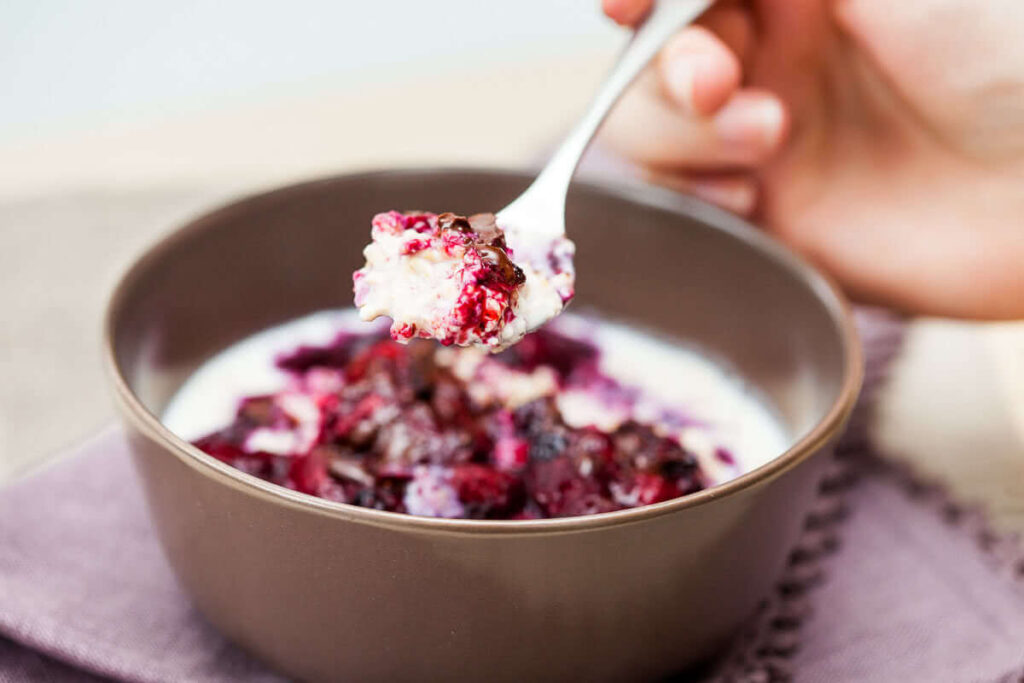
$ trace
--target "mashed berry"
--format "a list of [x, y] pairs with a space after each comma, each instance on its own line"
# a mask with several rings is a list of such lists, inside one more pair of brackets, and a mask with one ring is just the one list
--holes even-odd
[[[234, 467], [282, 486], [327, 499], [376, 509], [427, 516], [484, 519], [536, 519], [593, 514], [661, 502], [703, 489], [709, 483], [696, 458], [675, 439], [629, 416], [606, 425], [569, 425], [559, 407], [559, 395], [585, 393], [612, 410], [633, 400], [635, 392], [600, 374], [597, 349], [591, 344], [544, 329], [532, 334], [510, 351], [494, 356], [475, 349], [446, 348], [417, 340], [403, 346], [378, 334], [362, 335], [343, 334], [327, 346], [301, 347], [277, 360], [293, 379], [285, 391], [242, 399], [231, 424], [194, 442], [199, 448]], [[504, 283], [516, 280], [515, 272], [495, 256], [495, 268]]]
[[372, 241], [364, 250], [366, 265], [353, 274], [355, 302], [364, 321], [383, 316], [392, 318], [391, 337], [401, 343], [416, 338], [434, 338], [444, 345], [479, 346], [496, 352], [517, 342], [528, 332], [560, 313], [573, 294], [572, 245], [567, 239], [556, 240], [542, 259], [512, 252], [494, 214], [478, 214], [466, 217], [450, 213], [405, 212], [391, 211], [374, 216], [371, 232]]

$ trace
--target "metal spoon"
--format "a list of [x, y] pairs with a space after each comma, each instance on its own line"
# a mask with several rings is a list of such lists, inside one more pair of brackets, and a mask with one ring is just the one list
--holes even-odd
[[582, 156], [607, 114], [623, 93], [672, 35], [700, 16], [715, 0], [656, 0], [653, 9], [635, 32], [631, 40], [600, 88], [593, 102], [530, 186], [517, 198], [497, 214], [497, 223], [507, 230], [516, 242], [538, 242], [555, 240], [565, 234], [565, 203], [569, 184]]
[[[582, 155], [605, 117], [624, 91], [673, 34], [703, 13], [715, 0], [656, 0], [653, 9], [638, 29], [597, 94], [591, 105], [528, 189], [496, 215], [496, 224], [503, 230], [507, 248], [521, 278], [513, 307], [503, 311], [496, 331], [478, 342], [492, 352], [505, 349], [562, 312], [575, 293], [575, 272], [573, 261], [575, 246], [565, 236], [565, 202], [570, 181]], [[458, 301], [440, 292], [461, 285], [450, 277], [434, 275], [437, 268], [411, 268], [401, 256], [391, 259], [384, 250], [374, 265], [367, 250], [367, 265], [362, 271], [362, 296], [357, 292], [357, 304], [365, 321], [384, 314], [393, 318], [394, 325], [437, 337], [439, 326], [448, 339], [447, 326], [463, 324]], [[445, 325], [435, 324], [439, 318]]]

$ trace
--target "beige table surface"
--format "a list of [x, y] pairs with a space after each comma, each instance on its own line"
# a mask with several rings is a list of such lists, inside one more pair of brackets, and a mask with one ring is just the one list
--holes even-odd
[[[98, 128], [0, 144], [0, 480], [16, 476], [110, 422], [113, 414], [99, 365], [99, 328], [104, 299], [118, 274], [145, 245], [195, 213], [238, 194], [319, 174], [371, 167], [448, 164], [520, 166], [533, 160], [580, 108], [611, 55], [606, 52], [477, 70], [465, 65], [411, 82], [395, 79], [343, 93], [332, 90], [286, 95], [178, 117]], [[1024, 531], [1024, 323], [979, 324], [934, 320], [916, 320], [884, 396], [876, 430], [885, 447], [948, 479], [963, 497], [987, 502], [1001, 526]], [[402, 103], [450, 88], [474, 94], [456, 108], [423, 108], [410, 118]]]

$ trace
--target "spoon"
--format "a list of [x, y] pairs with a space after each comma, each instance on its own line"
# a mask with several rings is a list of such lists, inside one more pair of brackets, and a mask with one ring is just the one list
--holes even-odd
[[565, 234], [565, 204], [569, 184], [583, 154], [614, 104], [662, 47], [678, 30], [691, 23], [713, 4], [714, 0], [657, 0], [648, 16], [636, 30], [626, 48], [601, 86], [590, 106], [556, 151], [531, 185], [517, 198], [497, 214], [497, 221], [517, 243], [554, 241]]
[[[364, 252], [368, 264], [355, 274], [356, 303], [364, 321], [383, 315], [392, 317], [392, 337], [405, 340], [415, 336], [436, 338], [447, 344], [483, 346], [493, 353], [509, 347], [562, 312], [575, 294], [574, 244], [565, 237], [565, 205], [569, 183], [587, 146], [615, 102], [673, 34], [702, 14], [715, 0], [656, 0], [653, 9], [636, 31], [590, 106], [527, 190], [495, 216], [481, 214], [468, 218], [441, 215], [446, 221], [461, 220], [471, 232], [477, 232], [472, 223], [489, 216], [484, 233], [499, 225], [505, 241], [499, 249], [487, 244], [488, 263], [506, 266], [486, 271], [512, 274], [500, 281], [508, 288], [517, 287], [515, 296], [487, 284], [462, 259], [443, 249], [423, 249], [419, 233], [404, 228], [384, 230]], [[479, 248], [470, 251], [475, 255], [474, 267], [479, 268], [484, 258]], [[410, 233], [412, 242], [403, 242], [405, 233]], [[407, 249], [414, 241], [417, 245], [414, 251]]]

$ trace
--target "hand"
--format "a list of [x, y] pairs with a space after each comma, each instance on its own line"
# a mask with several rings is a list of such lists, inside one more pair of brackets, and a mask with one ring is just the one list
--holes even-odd
[[[854, 298], [918, 313], [979, 318], [1024, 318], [1024, 41], [1024, 5], [1017, 0], [905, 0], [719, 0], [698, 24], [679, 33], [611, 115], [602, 134], [607, 145], [643, 166], [654, 180], [756, 218], [759, 223], [833, 275]], [[653, 0], [604, 0], [605, 13], [622, 24], [636, 24], [648, 10]]]

